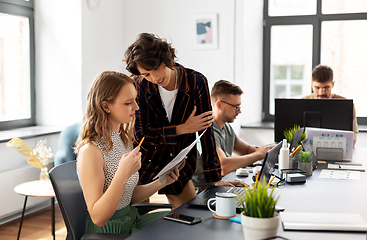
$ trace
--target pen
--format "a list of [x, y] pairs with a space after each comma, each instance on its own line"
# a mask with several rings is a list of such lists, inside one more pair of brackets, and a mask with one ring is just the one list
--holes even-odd
[[256, 183], [257, 184], [260, 173], [260, 171], [258, 171], [256, 178], [254, 187], [256, 187]]
[[269, 186], [274, 179], [276, 177], [273, 175], [269, 182], [268, 181], [267, 187], [269, 187]]
[[291, 157], [293, 154], [294, 156], [294, 154], [301, 146], [300, 144], [289, 156]]
[[138, 146], [139, 148], [141, 146], [143, 141], [144, 141], [145, 137], [143, 137], [140, 142]]

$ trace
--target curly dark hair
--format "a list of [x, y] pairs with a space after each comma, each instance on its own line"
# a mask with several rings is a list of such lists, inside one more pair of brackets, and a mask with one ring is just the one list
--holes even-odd
[[141, 75], [137, 68], [138, 64], [142, 68], [148, 71], [158, 69], [162, 62], [169, 68], [173, 69], [176, 56], [175, 53], [175, 49], [164, 39], [162, 39], [155, 35], [151, 33], [142, 33], [137, 36], [137, 38], [133, 44], [129, 46], [124, 55], [126, 64], [127, 64], [126, 69], [134, 75]]
[[324, 65], [318, 64], [312, 71], [312, 80], [315, 81], [322, 83], [327, 83], [325, 82], [333, 81], [333, 72], [332, 68], [326, 65]]

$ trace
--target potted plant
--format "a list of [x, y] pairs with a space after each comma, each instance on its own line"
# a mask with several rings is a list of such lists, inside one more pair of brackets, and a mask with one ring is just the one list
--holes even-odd
[[299, 157], [297, 161], [298, 163], [298, 168], [305, 171], [306, 172], [306, 176], [311, 176], [312, 174], [312, 160], [311, 153], [307, 151], [300, 151]]
[[265, 183], [265, 178], [261, 181], [256, 181], [252, 189], [249, 187], [244, 187], [244, 197], [237, 196], [238, 200], [241, 205], [241, 222], [245, 239], [247, 240], [256, 239], [261, 239], [270, 238], [276, 236], [279, 224], [279, 214], [275, 210], [275, 206], [277, 202], [279, 197], [275, 197], [274, 190], [276, 186], [269, 188], [269, 184]]

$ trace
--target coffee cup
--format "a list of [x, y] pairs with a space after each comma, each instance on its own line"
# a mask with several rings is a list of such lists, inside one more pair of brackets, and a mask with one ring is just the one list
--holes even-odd
[[[237, 195], [233, 193], [226, 193], [228, 192], [221, 193], [217, 192], [216, 194], [215, 192], [215, 198], [209, 198], [207, 202], [207, 206], [210, 211], [215, 213], [218, 217], [231, 217], [236, 215], [236, 208], [235, 203], [236, 197]], [[212, 208], [213, 205], [215, 200], [215, 212]]]

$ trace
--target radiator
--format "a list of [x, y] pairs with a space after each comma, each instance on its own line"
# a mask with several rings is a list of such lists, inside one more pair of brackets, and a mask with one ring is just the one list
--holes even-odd
[[[8, 221], [7, 220], [16, 218], [20, 216], [23, 207], [25, 196], [18, 194], [14, 192], [14, 187], [22, 183], [39, 179], [40, 169], [35, 168], [31, 166], [26, 166], [21, 168], [0, 173], [0, 224]], [[41, 197], [28, 197], [27, 204], [27, 210], [44, 205], [50, 205], [50, 199]]]

